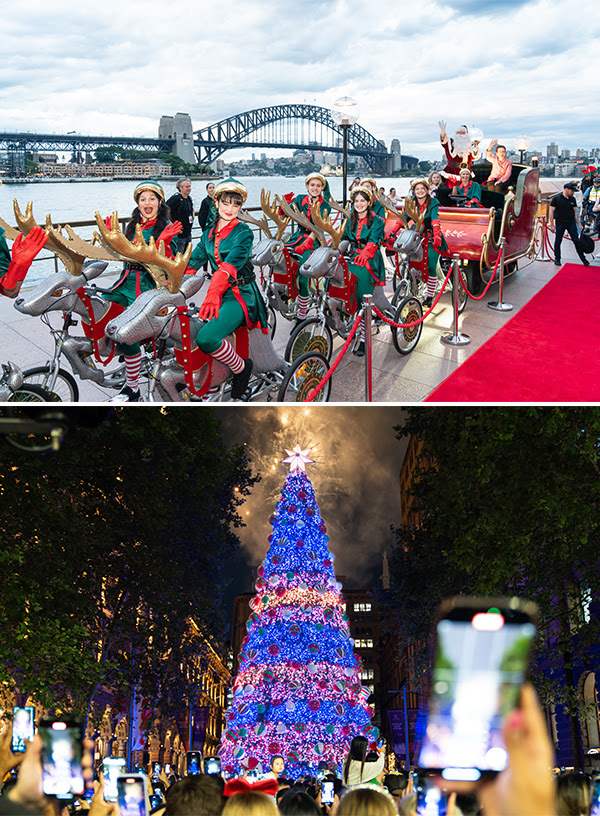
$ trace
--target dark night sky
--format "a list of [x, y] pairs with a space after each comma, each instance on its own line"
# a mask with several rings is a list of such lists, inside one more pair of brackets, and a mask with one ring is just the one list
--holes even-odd
[[252, 469], [262, 477], [241, 509], [241, 514], [247, 526], [239, 532], [245, 556], [231, 564], [232, 585], [227, 594], [228, 602], [239, 592], [253, 591], [252, 572], [264, 559], [268, 546], [267, 538], [271, 531], [267, 518], [275, 509], [289, 466], [276, 464], [298, 443], [303, 448], [311, 446], [316, 464], [310, 467], [309, 473], [329, 536], [329, 546], [336, 558], [336, 573], [347, 577], [346, 585], [350, 587], [367, 586], [381, 574], [383, 552], [393, 539], [389, 526], [400, 524], [399, 473], [407, 443], [405, 439], [397, 441], [393, 428], [404, 421], [404, 413], [400, 407], [266, 406], [216, 408], [215, 412], [222, 423], [226, 444], [246, 444]]

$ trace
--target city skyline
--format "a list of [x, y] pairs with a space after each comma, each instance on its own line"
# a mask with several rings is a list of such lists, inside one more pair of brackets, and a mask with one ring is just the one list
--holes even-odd
[[429, 0], [419, 6], [389, 7], [380, 0], [374, 0], [367, 17], [361, 4], [353, 0], [277, 4], [270, 0], [253, 0], [224, 10], [220, 4], [207, 3], [197, 18], [181, 3], [164, 8], [153, 1], [92, 9], [62, 0], [49, 12], [38, 0], [26, 0], [18, 13], [4, 21], [0, 42], [8, 58], [0, 95], [1, 129], [155, 136], [161, 114], [189, 111], [196, 130], [239, 112], [273, 104], [304, 102], [330, 107], [339, 96], [352, 95], [361, 108], [360, 124], [388, 145], [398, 137], [404, 153], [430, 160], [440, 156], [438, 119], [447, 121], [449, 134], [462, 122], [481, 128], [487, 141], [495, 137], [511, 145], [524, 132], [535, 147], [554, 141], [571, 149], [595, 147], [599, 113], [584, 100], [594, 98], [593, 76], [586, 53], [600, 30], [600, 10], [592, 0], [578, 3], [575, 31], [566, 36], [565, 23], [573, 14], [566, 0], [507, 0], [503, 3]]

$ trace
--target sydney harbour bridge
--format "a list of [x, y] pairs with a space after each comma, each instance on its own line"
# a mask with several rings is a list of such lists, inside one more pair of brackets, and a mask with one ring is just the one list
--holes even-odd
[[[308, 104], [289, 104], [266, 107], [236, 114], [209, 126], [193, 132], [193, 150], [196, 162], [208, 165], [229, 150], [252, 147], [279, 148], [337, 153], [343, 153], [343, 129], [334, 123], [330, 109]], [[182, 135], [191, 143], [192, 134], [173, 134], [157, 138], [117, 136], [88, 136], [77, 133], [49, 134], [26, 132], [16, 133], [0, 132], [0, 151], [7, 152], [9, 167], [24, 167], [26, 154], [35, 151], [89, 152], [104, 146], [116, 146], [133, 149], [180, 154]], [[348, 155], [363, 158], [375, 174], [384, 175], [391, 170], [392, 157], [384, 145], [362, 126], [355, 124], [348, 131]]]

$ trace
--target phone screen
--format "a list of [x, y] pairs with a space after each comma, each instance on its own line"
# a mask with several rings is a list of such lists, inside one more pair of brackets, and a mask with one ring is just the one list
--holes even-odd
[[108, 802], [117, 802], [117, 778], [126, 772], [126, 759], [109, 757], [103, 760], [104, 794], [104, 799]]
[[80, 724], [67, 721], [57, 721], [41, 720], [39, 727], [39, 731], [42, 741], [42, 776], [43, 792], [48, 795], [52, 795], [58, 798], [68, 799], [75, 795], [80, 796], [84, 791], [84, 782], [82, 770], [82, 730]]
[[196, 775], [202, 773], [201, 756], [200, 752], [195, 751], [191, 751], [186, 753], [187, 763], [187, 775]]
[[162, 769], [161, 764], [160, 762], [154, 762], [152, 766], [152, 771], [154, 776], [158, 777], [160, 774]]
[[476, 780], [484, 772], [499, 772], [506, 766], [507, 754], [501, 735], [502, 718], [516, 706], [528, 665], [530, 646], [537, 629], [528, 615], [494, 608], [482, 610], [460, 608], [438, 622], [437, 644], [429, 703], [428, 723], [418, 763], [424, 768], [441, 770], [443, 778], [457, 780]]
[[219, 757], [205, 757], [204, 763], [205, 767], [205, 773], [209, 775], [219, 775], [221, 772], [221, 761]]
[[19, 753], [25, 752], [26, 748], [26, 741], [32, 741], [34, 737], [34, 706], [18, 707], [14, 706], [13, 711], [12, 740], [11, 744], [12, 752]]
[[415, 789], [417, 794], [416, 805], [416, 812], [417, 816], [446, 816], [447, 812], [447, 795], [438, 787], [433, 783], [431, 777], [423, 776], [419, 776], [415, 785]]
[[151, 810], [153, 810], [163, 804], [163, 799], [161, 795], [153, 793], [149, 797], [149, 802]]
[[323, 781], [321, 784], [321, 803], [324, 805], [329, 805], [333, 804], [335, 795], [334, 790], [334, 782], [330, 781]]
[[146, 778], [141, 775], [134, 775], [128, 776], [119, 776], [117, 783], [118, 795], [117, 799], [120, 816], [147, 816], [146, 797]]

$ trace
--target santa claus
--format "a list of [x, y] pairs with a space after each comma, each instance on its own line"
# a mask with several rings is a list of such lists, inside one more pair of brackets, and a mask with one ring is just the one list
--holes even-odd
[[452, 187], [459, 182], [459, 175], [461, 167], [471, 168], [473, 162], [481, 156], [481, 152], [478, 146], [479, 142], [473, 140], [466, 124], [458, 127], [453, 138], [449, 138], [446, 133], [446, 125], [445, 121], [439, 121], [440, 132], [440, 140], [445, 152], [447, 164], [444, 171], [447, 186]]

